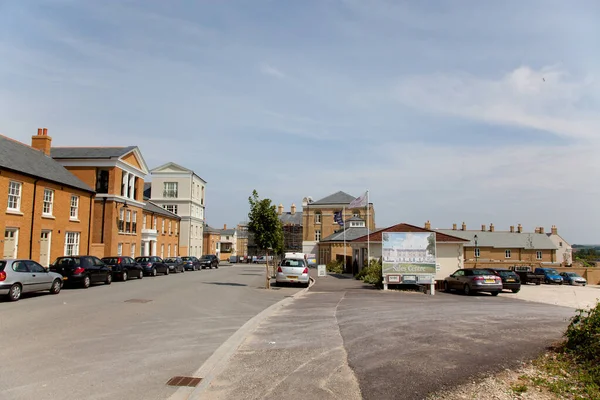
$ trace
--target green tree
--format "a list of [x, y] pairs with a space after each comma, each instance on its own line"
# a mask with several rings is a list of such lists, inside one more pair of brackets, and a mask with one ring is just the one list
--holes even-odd
[[252, 196], [249, 197], [250, 211], [248, 215], [248, 229], [254, 236], [254, 240], [259, 250], [265, 251], [267, 256], [266, 271], [266, 288], [270, 288], [270, 279], [268, 259], [270, 248], [274, 253], [281, 254], [283, 251], [284, 241], [283, 228], [277, 213], [276, 206], [272, 204], [270, 199], [260, 199], [256, 190], [253, 190]]
[[432, 233], [428, 236], [427, 241], [428, 239], [428, 244], [426, 250], [431, 254], [434, 256], [436, 256], [436, 248], [435, 237], [435, 233]]

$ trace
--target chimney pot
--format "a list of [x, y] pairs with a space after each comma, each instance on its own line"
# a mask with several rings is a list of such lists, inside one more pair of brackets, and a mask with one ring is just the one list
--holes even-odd
[[32, 136], [31, 147], [43, 152], [49, 156], [51, 151], [51, 138], [47, 134], [47, 128], [38, 128], [37, 135]]
[[43, 134], [43, 130], [42, 128], [38, 128], [37, 130], [37, 134], [38, 136], [42, 136]]
[[431, 228], [431, 224], [429, 220], [425, 223], [425, 229], [430, 230]]
[[462, 225], [462, 231], [466, 231], [466, 227], [467, 229], [465, 222], [463, 222]]
[[551, 233], [554, 235], [555, 235], [559, 234], [557, 233], [557, 229], [556, 225], [553, 225], [551, 229]]
[[483, 224], [481, 226], [481, 231], [485, 232], [486, 230], [486, 226], [487, 225]]
[[452, 228], [453, 230], [457, 230], [457, 225], [458, 224], [454, 223]]
[[284, 208], [283, 204], [280, 203], [280, 204], [277, 209], [277, 213], [278, 215], [282, 215], [284, 210]]
[[514, 230], [514, 226], [510, 226], [510, 232], [513, 233], [514, 233], [515, 229]]
[[227, 228], [227, 226], [225, 223], [224, 225], [224, 230], [228, 229]]
[[520, 224], [518, 224], [517, 228], [517, 232], [520, 233], [522, 233], [522, 225]]
[[494, 232], [495, 230], [493, 223], [491, 223], [489, 229], [490, 232]]
[[293, 203], [291, 206], [291, 214], [294, 215], [295, 215], [296, 211], [296, 205]]
[[539, 229], [539, 233], [542, 234], [546, 233], [545, 232], [545, 231], [544, 227], [540, 227]]
[[43, 135], [46, 136], [47, 136], [47, 128], [43, 128]]

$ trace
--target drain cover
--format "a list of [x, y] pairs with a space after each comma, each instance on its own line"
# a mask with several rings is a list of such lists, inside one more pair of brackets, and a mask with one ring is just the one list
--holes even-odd
[[143, 299], [130, 299], [125, 301], [125, 302], [132, 303], [147, 303], [152, 301], [153, 300]]
[[183, 386], [190, 387], [196, 387], [202, 380], [202, 378], [191, 377], [181, 376], [176, 376], [172, 378], [167, 382], [167, 385], [172, 386], [185, 387]]

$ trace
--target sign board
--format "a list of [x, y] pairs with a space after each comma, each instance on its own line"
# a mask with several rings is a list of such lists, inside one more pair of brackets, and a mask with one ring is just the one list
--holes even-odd
[[388, 283], [390, 283], [395, 284], [400, 283], [401, 276], [397, 275], [388, 275], [387, 278]]
[[320, 277], [327, 276], [326, 265], [318, 265], [318, 277]]
[[436, 247], [435, 232], [382, 232], [382, 272], [384, 279], [389, 283], [393, 282], [388, 279], [394, 276], [401, 276], [401, 284], [420, 284], [431, 283], [434, 279], [437, 268], [436, 257]]

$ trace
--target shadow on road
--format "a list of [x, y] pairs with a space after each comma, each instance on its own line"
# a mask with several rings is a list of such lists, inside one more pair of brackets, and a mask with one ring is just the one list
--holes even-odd
[[264, 273], [242, 273], [240, 274], [237, 275], [248, 276], [264, 276]]
[[218, 285], [225, 286], [247, 286], [249, 285], [239, 283], [229, 282], [204, 282], [204, 284]]

